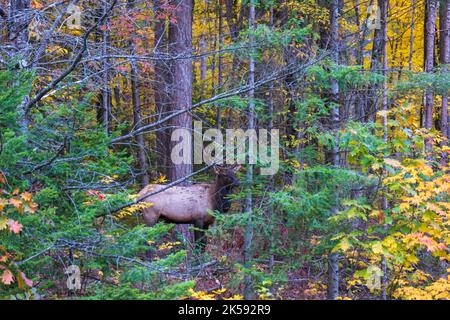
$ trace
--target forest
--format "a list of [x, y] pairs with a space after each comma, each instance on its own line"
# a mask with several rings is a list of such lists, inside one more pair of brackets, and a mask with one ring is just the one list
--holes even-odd
[[450, 299], [450, 71], [450, 0], [0, 0], [0, 300], [446, 300]]

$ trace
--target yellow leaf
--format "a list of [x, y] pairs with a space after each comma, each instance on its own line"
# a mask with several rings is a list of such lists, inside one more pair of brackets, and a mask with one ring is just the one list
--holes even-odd
[[4, 217], [1, 217], [0, 220], [0, 230], [3, 230], [7, 228], [8, 219]]
[[374, 243], [371, 248], [374, 254], [382, 254], [383, 252], [383, 248], [381, 242], [378, 242], [378, 241]]

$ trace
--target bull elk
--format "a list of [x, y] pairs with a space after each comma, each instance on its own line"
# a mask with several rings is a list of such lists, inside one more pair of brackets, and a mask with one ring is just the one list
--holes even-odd
[[[202, 183], [186, 186], [175, 186], [156, 194], [146, 197], [142, 202], [150, 203], [153, 205], [142, 210], [143, 217], [144, 221], [148, 226], [152, 226], [160, 220], [177, 224], [193, 224], [197, 229], [194, 233], [196, 242], [205, 245], [206, 241], [204, 236], [204, 232], [214, 221], [214, 217], [208, 213], [210, 210], [222, 213], [226, 213], [230, 208], [231, 203], [227, 196], [232, 193], [234, 187], [239, 186], [239, 179], [235, 176], [241, 165], [235, 165], [231, 166], [214, 166], [215, 180], [213, 183]], [[138, 196], [142, 197], [149, 193], [156, 192], [166, 187], [165, 185], [157, 184], [149, 184], [140, 191]]]

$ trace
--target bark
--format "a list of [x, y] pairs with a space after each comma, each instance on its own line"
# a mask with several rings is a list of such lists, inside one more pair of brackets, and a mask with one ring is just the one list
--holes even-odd
[[[193, 0], [183, 0], [173, 3], [177, 6], [176, 15], [176, 23], [169, 24], [169, 37], [170, 51], [172, 56], [190, 56], [192, 53], [192, 20]], [[172, 112], [183, 110], [189, 110], [192, 105], [192, 78], [193, 74], [192, 59], [187, 58], [173, 60], [171, 67], [171, 73], [173, 77], [171, 102]], [[181, 128], [186, 129], [192, 132], [192, 117], [189, 112], [185, 112], [171, 119], [171, 124], [174, 129]], [[192, 163], [185, 163], [179, 165], [171, 166], [170, 171], [170, 177], [173, 181], [192, 173]], [[192, 153], [192, 141], [189, 141], [190, 148], [184, 151], [188, 153]], [[171, 142], [171, 147], [175, 146], [178, 142]]]
[[[176, 56], [187, 57], [192, 55], [192, 24], [193, 0], [181, 0], [173, 3], [177, 8], [175, 11], [176, 19], [176, 23], [169, 23], [169, 38], [170, 52], [172, 56]], [[171, 74], [173, 78], [170, 103], [172, 112], [187, 110], [191, 109], [192, 105], [192, 89], [193, 73], [192, 58], [173, 59], [171, 66]], [[169, 169], [169, 177], [172, 182], [191, 174], [193, 170], [192, 160], [190, 163], [186, 163], [171, 165]], [[185, 112], [171, 119], [171, 124], [174, 130], [180, 128], [185, 129], [192, 133], [192, 116], [190, 112]], [[185, 240], [192, 240], [192, 236], [188, 229], [187, 225], [181, 225], [179, 228], [182, 233]], [[182, 151], [192, 156], [193, 151], [192, 138], [185, 143], [186, 148]], [[170, 141], [171, 151], [175, 145], [179, 143], [178, 141]], [[182, 184], [186, 185], [191, 182], [186, 181]]]

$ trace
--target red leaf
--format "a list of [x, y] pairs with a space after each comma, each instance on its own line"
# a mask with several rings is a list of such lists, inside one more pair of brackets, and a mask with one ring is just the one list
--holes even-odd
[[5, 285], [9, 285], [14, 281], [14, 277], [12, 273], [8, 268], [7, 270], [5, 270], [0, 278], [0, 279]]
[[10, 198], [12, 199], [9, 199], [9, 204], [13, 205], [16, 208], [20, 208], [20, 207], [22, 204], [23, 203], [19, 200], [14, 198]]
[[21, 232], [23, 227], [19, 222], [10, 219], [8, 222], [9, 230], [14, 233], [17, 234]]
[[88, 190], [86, 193], [86, 195], [91, 196], [96, 196], [100, 201], [104, 201], [106, 197], [105, 196], [104, 194], [97, 190]]

